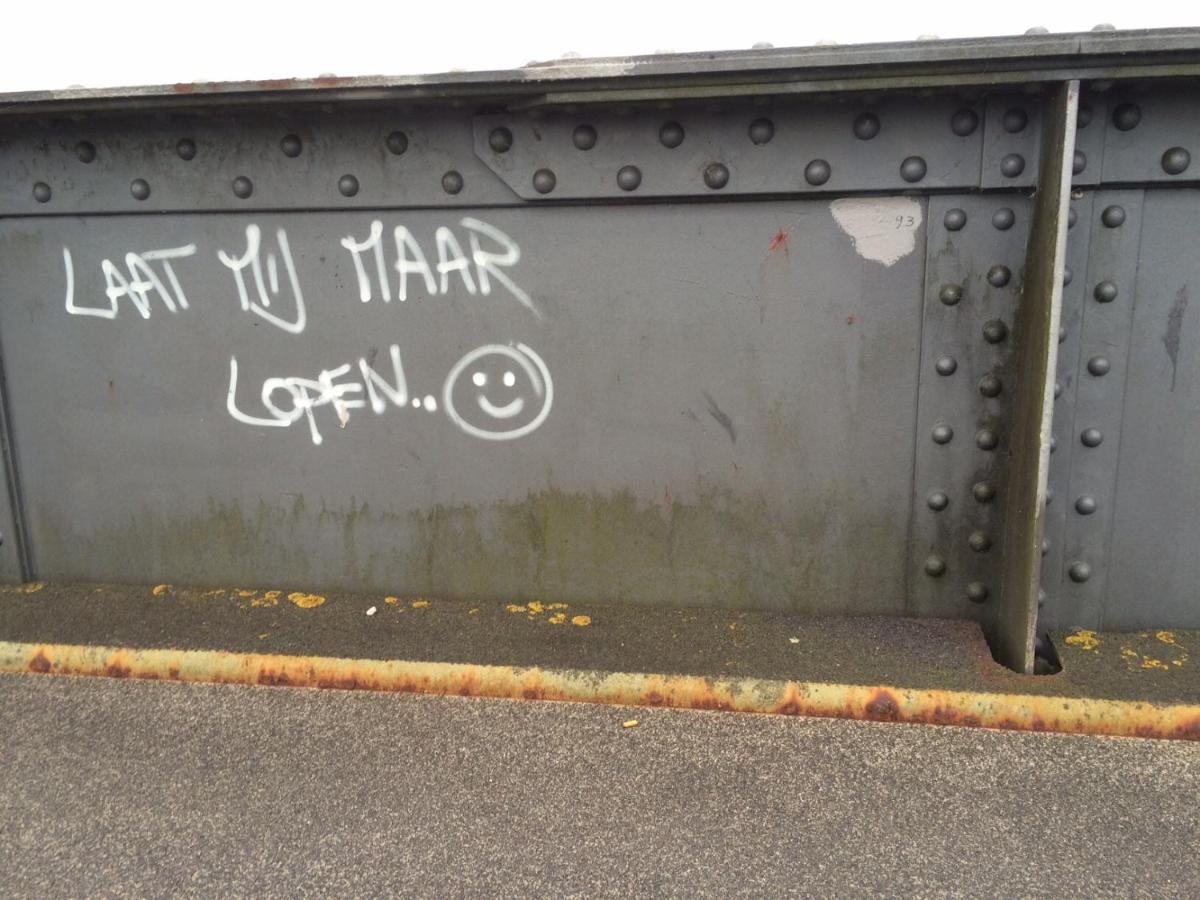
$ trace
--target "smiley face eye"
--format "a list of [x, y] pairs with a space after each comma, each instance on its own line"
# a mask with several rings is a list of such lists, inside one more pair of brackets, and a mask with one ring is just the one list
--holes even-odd
[[488, 379], [486, 373], [482, 372], [475, 372], [472, 377], [473, 383], [478, 387], [484, 387], [486, 384]]
[[503, 382], [506, 387], [513, 387], [516, 382], [516, 377], [512, 371], [506, 371], [503, 377]]

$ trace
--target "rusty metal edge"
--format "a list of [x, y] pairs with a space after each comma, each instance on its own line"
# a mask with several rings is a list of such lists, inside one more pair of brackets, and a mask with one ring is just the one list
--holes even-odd
[[859, 685], [764, 679], [713, 679], [696, 676], [552, 669], [398, 660], [369, 660], [242, 653], [207, 650], [146, 649], [74, 645], [0, 642], [0, 671], [9, 672], [232, 684], [280, 686], [559, 701], [854, 719], [860, 720], [1150, 738], [1200, 740], [1200, 704], [1160, 705], [1142, 702], [1058, 696], [915, 689], [889, 685]]

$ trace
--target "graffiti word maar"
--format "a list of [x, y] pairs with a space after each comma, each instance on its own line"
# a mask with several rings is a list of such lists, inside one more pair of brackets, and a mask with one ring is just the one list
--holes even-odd
[[313, 444], [324, 443], [315, 411], [328, 406], [340, 427], [346, 428], [352, 410], [368, 408], [377, 416], [390, 409], [411, 407], [435, 414], [440, 410], [463, 432], [486, 441], [513, 440], [535, 431], [549, 415], [553, 401], [553, 383], [548, 368], [540, 356], [524, 344], [485, 344], [466, 353], [451, 369], [444, 382], [440, 403], [433, 395], [410, 397], [398, 345], [390, 346], [391, 372], [383, 376], [367, 358], [321, 371], [315, 379], [300, 376], [270, 377], [263, 380], [257, 399], [263, 414], [247, 412], [238, 398], [239, 366], [236, 357], [231, 357], [226, 409], [234, 420], [252, 426], [286, 428], [305, 418]]

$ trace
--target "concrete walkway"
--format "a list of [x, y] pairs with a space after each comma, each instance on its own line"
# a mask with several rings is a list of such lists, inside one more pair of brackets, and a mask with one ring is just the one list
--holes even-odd
[[1196, 896], [1200, 891], [1200, 747], [1196, 744], [731, 714], [395, 695], [5, 675], [0, 676], [0, 866], [5, 895], [260, 895], [397, 894], [431, 896], [744, 896], [897, 894], [979, 896]]

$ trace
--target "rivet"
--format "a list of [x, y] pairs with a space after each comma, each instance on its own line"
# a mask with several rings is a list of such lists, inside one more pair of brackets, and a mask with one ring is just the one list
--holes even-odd
[[1062, 282], [1064, 286], [1069, 285], [1073, 279], [1073, 270], [1068, 266], [1064, 266], [1063, 275], [1063, 280]]
[[1044, 606], [1047, 597], [1046, 593], [1043, 589], [1039, 587], [1038, 596], [1038, 608], [1040, 609]]
[[535, 190], [541, 194], [547, 194], [553, 191], [556, 185], [556, 176], [550, 169], [542, 169], [536, 170], [532, 177], [532, 184]]
[[923, 179], [927, 172], [927, 165], [923, 158], [916, 156], [910, 156], [903, 160], [900, 167], [900, 172], [901, 176], [906, 182], [913, 183], [917, 182]]
[[1098, 377], [1106, 375], [1110, 370], [1110, 362], [1107, 357], [1097, 355], [1088, 360], [1087, 367], [1090, 374]]
[[1112, 32], [1117, 30], [1115, 25], [1108, 23], [1100, 23], [1093, 26], [1090, 30], [1093, 32]]
[[975, 603], [982, 603], [986, 601], [988, 597], [988, 589], [982, 582], [970, 582], [966, 588], [966, 595], [968, 600]]
[[989, 374], [982, 377], [978, 384], [978, 389], [981, 395], [988, 398], [994, 398], [1000, 395], [1002, 391], [1002, 383], [1000, 378], [993, 374]]
[[43, 182], [38, 182], [33, 185], [32, 194], [35, 200], [40, 203], [47, 203], [51, 198], [52, 193], [49, 185]]
[[1162, 159], [1162, 167], [1165, 172], [1172, 175], [1182, 174], [1190, 165], [1190, 154], [1185, 148], [1179, 147], [1173, 147], [1164, 152]]
[[621, 168], [617, 174], [617, 182], [619, 187], [626, 191], [631, 191], [635, 190], [640, 186], [642, 179], [642, 175], [638, 167], [632, 165], [628, 165]]
[[978, 448], [985, 451], [990, 451], [995, 450], [998, 445], [999, 441], [998, 435], [992, 429], [982, 428], [977, 431], [975, 438], [975, 442]]
[[513, 142], [513, 136], [511, 131], [506, 127], [502, 126], [498, 126], [489, 133], [488, 140], [489, 147], [496, 153], [504, 153], [511, 149]]
[[1051, 504], [1055, 496], [1055, 492], [1053, 488], [1048, 486], [1045, 493], [1045, 503], [1047, 506]]
[[1081, 174], [1086, 168], [1087, 162], [1086, 153], [1076, 150], [1073, 157], [1072, 172], [1075, 175]]
[[1126, 103], [1117, 106], [1113, 111], [1112, 120], [1115, 126], [1122, 131], [1128, 131], [1133, 129], [1139, 124], [1141, 116], [1140, 109], [1137, 105], [1130, 103]]
[[232, 188], [235, 195], [242, 199], [249, 198], [253, 192], [253, 185], [251, 179], [245, 176], [237, 176], [232, 183]]
[[948, 231], [959, 231], [965, 226], [967, 219], [965, 211], [959, 208], [952, 208], [945, 213], [944, 218], [944, 225]]
[[302, 143], [300, 138], [293, 134], [288, 134], [281, 139], [280, 146], [281, 150], [285, 156], [292, 158], [298, 157], [302, 151]]
[[448, 194], [455, 195], [461, 192], [465, 183], [462, 175], [456, 170], [449, 170], [443, 176], [441, 182], [444, 191]]
[[1004, 341], [1008, 334], [1008, 326], [1002, 321], [997, 319], [985, 323], [982, 329], [982, 333], [985, 340], [989, 343], [996, 344]]
[[1026, 127], [1028, 120], [1028, 116], [1025, 110], [1020, 108], [1011, 108], [1004, 113], [1002, 117], [1002, 125], [1007, 132], [1016, 133], [1021, 131]]
[[1057, 399], [1062, 395], [1063, 387], [1061, 381], [1056, 380], [1054, 385], [1053, 394], [1054, 398]]
[[197, 150], [195, 142], [190, 139], [184, 139], [180, 140], [177, 144], [176, 149], [178, 156], [185, 161], [190, 161], [196, 156]]
[[957, 370], [957, 362], [953, 357], [947, 356], [942, 356], [935, 361], [935, 369], [939, 375], [946, 376], [952, 375]]
[[589, 124], [581, 124], [574, 129], [572, 139], [575, 147], [580, 150], [586, 151], [591, 149], [595, 146], [598, 137], [596, 129]]
[[1024, 171], [1025, 165], [1025, 159], [1019, 154], [1013, 153], [1003, 157], [1000, 163], [1000, 171], [1005, 177], [1014, 178], [1020, 175]]
[[681, 145], [685, 137], [685, 133], [682, 125], [676, 122], [668, 122], [661, 126], [659, 134], [660, 142], [666, 147], [672, 149], [676, 148]]
[[96, 151], [95, 146], [90, 142], [85, 140], [77, 143], [75, 150], [78, 160], [83, 163], [89, 164], [95, 160], [96, 156]]
[[1011, 272], [1008, 267], [1001, 265], [997, 265], [990, 268], [987, 273], [987, 279], [990, 284], [995, 287], [1002, 287], [1008, 284], [1011, 278]]
[[953, 306], [960, 302], [962, 298], [962, 288], [958, 285], [949, 284], [942, 287], [939, 292], [939, 299], [944, 305]]
[[995, 228], [1002, 231], [1011, 228], [1015, 221], [1015, 212], [1010, 208], [1005, 207], [999, 209], [993, 214], [992, 223]]
[[753, 121], [750, 125], [748, 130], [748, 134], [752, 142], [756, 145], [763, 145], [769, 142], [773, 138], [775, 130], [773, 123], [769, 118], [760, 118]]
[[949, 506], [949, 500], [948, 495], [941, 491], [936, 491], [929, 494], [927, 498], [927, 504], [930, 509], [934, 511], [943, 511]]
[[1042, 35], [1049, 34], [1049, 29], [1044, 26], [1032, 26], [1023, 33], [1026, 35]]
[[994, 486], [987, 482], [976, 482], [972, 488], [972, 493], [975, 500], [980, 503], [987, 503], [992, 501], [995, 496], [995, 490]]
[[951, 118], [950, 125], [953, 133], [959, 136], [967, 136], [973, 133], [976, 129], [978, 125], [978, 116], [973, 110], [964, 108], [955, 112]]
[[1083, 445], [1092, 448], [1098, 447], [1103, 442], [1103, 434], [1097, 428], [1086, 428], [1081, 433], [1080, 438]]
[[1058, 343], [1061, 344], [1066, 340], [1068, 333], [1066, 327], [1060, 325], [1058, 336]]
[[1076, 223], [1078, 216], [1076, 209], [1073, 206], [1069, 208], [1068, 217], [1068, 228], [1072, 228]]
[[1078, 108], [1077, 113], [1077, 128], [1082, 129], [1087, 127], [1093, 119], [1093, 110], [1090, 104], [1085, 103], [1081, 103]]
[[973, 531], [968, 539], [968, 545], [974, 551], [980, 553], [987, 552], [992, 547], [992, 542], [989, 536], [985, 533], [981, 531]]
[[132, 181], [130, 187], [131, 195], [136, 199], [140, 201], [144, 201], [150, 196], [151, 190], [149, 184], [145, 179], [137, 178]]
[[939, 423], [932, 429], [931, 436], [933, 441], [938, 444], [947, 444], [953, 439], [953, 429], [948, 425], [943, 423]]
[[406, 152], [408, 145], [408, 139], [404, 132], [400, 131], [393, 131], [386, 137], [385, 141], [388, 151], [394, 155], [401, 155]]
[[1089, 495], [1082, 495], [1075, 501], [1075, 510], [1081, 515], [1090, 515], [1096, 512], [1097, 506], [1095, 498]]
[[713, 163], [706, 167], [703, 174], [704, 181], [707, 186], [712, 189], [717, 190], [724, 188], [727, 184], [729, 180], [729, 170], [723, 164], [717, 163]]
[[1057, 439], [1055, 436], [1051, 435], [1049, 442], [1049, 449], [1050, 453], [1054, 453], [1057, 448]]
[[930, 577], [941, 577], [946, 571], [946, 562], [942, 557], [936, 554], [932, 554], [925, 559], [924, 570]]
[[1114, 301], [1118, 295], [1118, 290], [1115, 284], [1110, 281], [1102, 281], [1095, 286], [1094, 293], [1094, 297], [1098, 302], [1107, 303]]
[[1071, 564], [1068, 571], [1069, 576], [1071, 580], [1077, 583], [1084, 583], [1091, 577], [1092, 573], [1091, 567], [1088, 563], [1081, 561], [1076, 561]]
[[359, 183], [357, 178], [351, 174], [345, 174], [338, 180], [338, 189], [341, 194], [346, 197], [353, 197], [359, 192]]
[[1043, 557], [1046, 556], [1051, 548], [1051, 543], [1049, 539], [1043, 538], [1041, 545], [1041, 554]]
[[1126, 214], [1124, 208], [1118, 205], [1112, 205], [1107, 207], [1103, 210], [1101, 218], [1102, 222], [1106, 227], [1113, 228], [1120, 227], [1124, 222], [1126, 218]]
[[853, 132], [858, 139], [863, 140], [869, 140], [875, 137], [879, 133], [881, 126], [880, 121], [877, 116], [871, 113], [862, 113], [854, 120], [853, 127]]
[[808, 163], [805, 169], [805, 179], [810, 185], [817, 186], [825, 184], [829, 179], [831, 175], [831, 166], [826, 160], [820, 159], [814, 159]]

